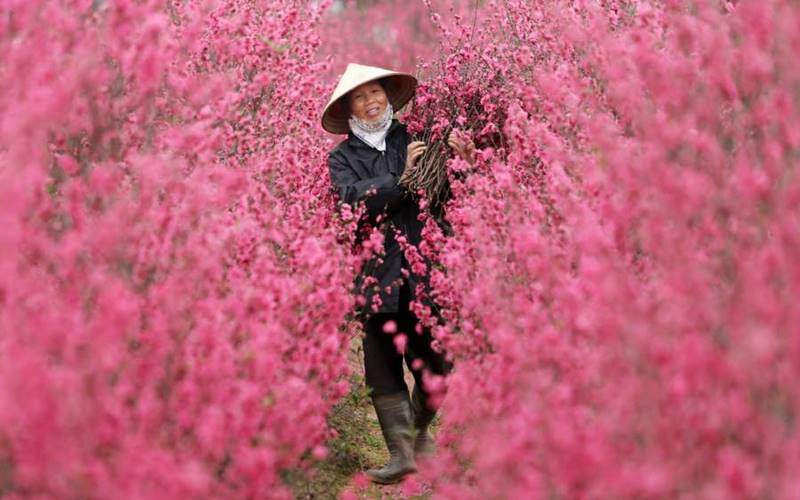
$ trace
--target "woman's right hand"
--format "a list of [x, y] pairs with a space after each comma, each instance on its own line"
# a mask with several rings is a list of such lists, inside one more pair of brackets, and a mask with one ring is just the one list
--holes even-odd
[[427, 147], [423, 141], [413, 141], [407, 145], [407, 154], [405, 168], [400, 180], [404, 183], [415, 170], [417, 165], [417, 161], [424, 153]]

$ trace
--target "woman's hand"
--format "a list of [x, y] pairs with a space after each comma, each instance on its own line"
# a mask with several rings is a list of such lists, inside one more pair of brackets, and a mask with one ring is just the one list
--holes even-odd
[[400, 178], [399, 182], [404, 185], [409, 177], [413, 174], [417, 166], [417, 160], [423, 155], [427, 148], [427, 147], [423, 141], [415, 141], [408, 144], [406, 162], [404, 171]]
[[460, 130], [454, 128], [449, 135], [447, 141], [448, 145], [459, 155], [459, 157], [466, 161], [472, 166], [474, 163], [474, 159], [475, 145], [468, 135]]

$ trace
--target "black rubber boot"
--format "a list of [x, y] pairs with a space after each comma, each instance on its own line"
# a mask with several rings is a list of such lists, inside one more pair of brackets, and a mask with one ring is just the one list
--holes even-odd
[[427, 406], [427, 398], [423, 391], [415, 384], [412, 394], [412, 403], [413, 420], [415, 432], [414, 447], [415, 456], [426, 456], [435, 453], [435, 443], [428, 430], [430, 425], [436, 414], [436, 411], [431, 409]]
[[367, 476], [374, 482], [382, 484], [389, 484], [398, 482], [407, 475], [417, 470], [414, 455], [413, 434], [411, 408], [408, 393], [405, 391], [395, 394], [375, 396], [372, 399], [386, 444], [390, 454], [390, 458], [387, 464], [380, 468], [366, 471]]

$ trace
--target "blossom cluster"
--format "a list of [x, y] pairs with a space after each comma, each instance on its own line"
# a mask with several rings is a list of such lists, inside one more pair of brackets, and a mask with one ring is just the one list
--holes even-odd
[[637, 498], [641, 497], [790, 498], [799, 491], [800, 321], [800, 185], [797, 181], [800, 122], [800, 6], [790, 0], [663, 0], [311, 1], [7, 0], [0, 2], [0, 393], [0, 495], [24, 497], [289, 497], [281, 473], [326, 457], [326, 413], [348, 389], [349, 314], [360, 299], [349, 294], [359, 265], [382, 248], [383, 234], [359, 234], [361, 211], [337, 205], [324, 159], [336, 140], [319, 129], [318, 115], [348, 60], [415, 72], [423, 85], [403, 118], [416, 133], [464, 129], [478, 145], [475, 164], [448, 159], [450, 197], [443, 221], [423, 213], [425, 241], [415, 248], [400, 238], [411, 272], [427, 275], [423, 289], [440, 310], [417, 301], [411, 306], [456, 363], [452, 376], [426, 379], [442, 409], [438, 453], [404, 489], [411, 496], [422, 480], [443, 498]]
[[[798, 151], [800, 146], [800, 68], [789, 47], [798, 47], [800, 9], [790, 1], [639, 1], [514, 1], [488, 2], [478, 29], [456, 21], [443, 36], [443, 57], [482, 60], [500, 75], [504, 122], [501, 148], [483, 147], [469, 177], [450, 175], [453, 197], [446, 210], [455, 236], [433, 244], [444, 270], [434, 275], [434, 294], [449, 322], [434, 328], [456, 363], [445, 402], [439, 456], [422, 470], [440, 496], [459, 498], [648, 497], [791, 498], [797, 490], [800, 396], [796, 388], [800, 310], [792, 305], [800, 284]], [[464, 65], [453, 65], [427, 84], [447, 86], [456, 100], [468, 87], [448, 85], [448, 78], [457, 81]], [[460, 160], [451, 160], [450, 174], [465, 169]]]
[[326, 412], [346, 391], [348, 337], [341, 324], [353, 301], [344, 291], [351, 280], [351, 260], [336, 239], [329, 187], [320, 173], [326, 145], [314, 126], [327, 65], [314, 59], [319, 21], [328, 4], [302, 5], [293, 1], [144, 2], [79, 0], [59, 2], [3, 2], [0, 11], [0, 225], [0, 462], [2, 495], [68, 498], [290, 497], [280, 472], [326, 456]]

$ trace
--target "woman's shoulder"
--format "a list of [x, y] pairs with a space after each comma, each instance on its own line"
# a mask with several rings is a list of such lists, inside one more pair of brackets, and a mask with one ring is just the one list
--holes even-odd
[[349, 140], [350, 140], [349, 136], [345, 136], [345, 138], [341, 140], [338, 144], [331, 149], [328, 155], [329, 158], [333, 157], [338, 156], [346, 155], [346, 153], [349, 147]]
[[387, 135], [390, 137], [394, 136], [395, 137], [401, 138], [401, 141], [408, 142], [408, 135], [407, 125], [395, 118], [389, 131]]
[[392, 122], [392, 128], [396, 128], [399, 132], [406, 134], [407, 134], [407, 125], [396, 118], [393, 118]]

